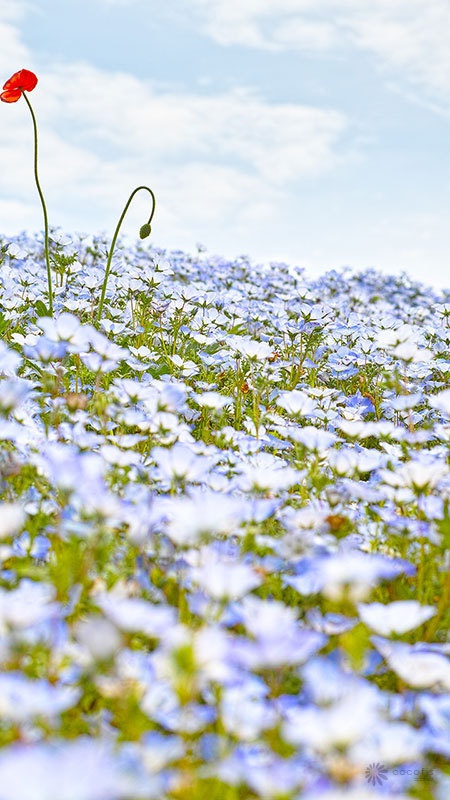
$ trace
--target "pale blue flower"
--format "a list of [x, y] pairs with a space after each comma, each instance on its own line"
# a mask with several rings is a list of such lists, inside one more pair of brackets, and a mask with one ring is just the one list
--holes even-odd
[[421, 625], [435, 614], [436, 610], [431, 606], [426, 606], [422, 605], [416, 601], [395, 601], [388, 604], [375, 603], [369, 604], [359, 604], [357, 608], [361, 621], [377, 633], [386, 636], [394, 634], [402, 634]]
[[372, 640], [379, 651], [383, 656], [390, 667], [404, 682], [415, 688], [427, 688], [437, 691], [450, 691], [450, 661], [446, 656], [431, 649], [421, 649], [416, 645], [409, 645], [405, 643], [390, 642], [374, 636]]
[[121, 756], [120, 751], [115, 753], [110, 743], [94, 739], [82, 738], [69, 741], [59, 741], [27, 745], [16, 744], [3, 749], [0, 755], [0, 771], [2, 778], [0, 788], [0, 800], [70, 800], [107, 800], [160, 798], [163, 787], [162, 782], [146, 776], [138, 763], [134, 766]]
[[32, 680], [17, 672], [8, 672], [0, 675], [0, 714], [3, 719], [16, 723], [20, 723], [37, 717], [51, 718], [74, 706], [81, 696], [81, 690], [75, 687], [53, 685], [45, 680]]

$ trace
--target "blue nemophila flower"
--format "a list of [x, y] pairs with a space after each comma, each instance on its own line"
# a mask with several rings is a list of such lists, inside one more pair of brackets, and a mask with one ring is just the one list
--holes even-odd
[[413, 459], [404, 464], [397, 465], [395, 471], [386, 469], [381, 469], [379, 473], [381, 479], [390, 486], [402, 488], [408, 487], [419, 492], [425, 489], [432, 489], [436, 487], [443, 477], [449, 475], [449, 468], [445, 462], [434, 458], [430, 458], [426, 456]]
[[188, 573], [190, 579], [213, 600], [238, 600], [261, 584], [262, 579], [249, 565], [228, 559], [224, 559], [221, 555], [210, 548], [202, 548], [199, 554], [199, 562], [197, 566], [191, 568]]
[[298, 390], [282, 391], [276, 401], [277, 405], [286, 410], [291, 415], [299, 415], [307, 417], [314, 417], [317, 407], [317, 403], [309, 395], [302, 391]]
[[67, 354], [68, 350], [67, 342], [63, 341], [54, 341], [46, 336], [41, 336], [36, 339], [35, 343], [29, 344], [24, 344], [23, 351], [28, 358], [37, 360], [47, 364], [53, 361], [61, 360]]
[[181, 737], [174, 735], [167, 735], [156, 731], [152, 731], [143, 735], [141, 744], [142, 756], [142, 761], [145, 768], [150, 774], [157, 774], [166, 766], [172, 762], [177, 761], [185, 755], [186, 746]]
[[104, 480], [105, 464], [99, 453], [80, 453], [76, 447], [56, 442], [46, 443], [40, 454], [33, 454], [31, 461], [36, 463], [55, 485], [74, 494], [86, 508], [101, 511], [103, 507], [106, 511], [110, 500], [111, 509], [118, 504], [115, 499], [108, 494]]
[[410, 601], [395, 601], [388, 604], [377, 603], [367, 604], [359, 604], [357, 608], [361, 621], [377, 633], [383, 636], [389, 636], [393, 634], [403, 634], [421, 625], [436, 613], [435, 609], [431, 606], [424, 606], [416, 601], [412, 600]]
[[[50, 540], [45, 536], [39, 534], [34, 537], [32, 541], [30, 536], [26, 531], [14, 540], [13, 546], [13, 550], [16, 555], [23, 557], [28, 554], [37, 559], [38, 560], [45, 560], [48, 554], [51, 544]], [[1, 506], [0, 508], [0, 515], [1, 513]]]
[[[391, 793], [389, 785], [385, 789], [383, 783], [383, 791], [381, 795], [379, 787], [372, 789], [366, 786], [367, 780], [365, 771], [362, 771], [359, 781], [354, 785], [348, 785], [343, 788], [329, 788], [329, 782], [326, 782], [324, 786], [317, 789], [313, 789], [302, 794], [302, 800], [348, 800], [379, 800], [381, 796], [387, 800], [408, 800], [410, 795], [399, 793], [396, 788]], [[384, 770], [382, 774], [386, 774]], [[374, 774], [379, 774], [378, 771]]]
[[96, 616], [93, 615], [82, 618], [76, 625], [74, 631], [76, 640], [85, 650], [94, 661], [109, 659], [118, 651], [121, 643], [121, 637], [117, 628], [113, 623], [101, 616]]
[[445, 694], [439, 695], [428, 693], [415, 693], [414, 697], [417, 710], [426, 717], [426, 724], [422, 730], [424, 735], [426, 748], [432, 752], [439, 753], [446, 757], [450, 757], [450, 694]]
[[205, 391], [201, 394], [198, 394], [192, 397], [199, 406], [211, 409], [216, 411], [220, 411], [233, 403], [233, 399], [231, 397], [225, 396], [215, 391]]
[[330, 612], [322, 615], [316, 607], [306, 613], [306, 619], [309, 626], [315, 630], [330, 635], [342, 633], [352, 629], [358, 623], [356, 618], [351, 619], [341, 614]]
[[389, 457], [378, 450], [355, 447], [343, 446], [343, 447], [330, 453], [329, 460], [330, 464], [338, 475], [352, 475], [356, 473], [362, 473], [371, 472], [386, 465]]
[[372, 421], [367, 422], [360, 420], [348, 420], [344, 419], [337, 422], [337, 427], [347, 436], [351, 439], [363, 439], [371, 437], [382, 438], [389, 438], [396, 433], [396, 425], [388, 420]]
[[174, 609], [163, 605], [156, 606], [142, 599], [122, 597], [110, 592], [100, 594], [94, 598], [96, 604], [110, 620], [122, 630], [139, 632], [151, 638], [160, 638], [176, 623], [176, 613]]
[[40, 582], [35, 582], [28, 579], [23, 579], [16, 588], [8, 590], [0, 587], [0, 631], [15, 630], [24, 630], [50, 621], [57, 620], [61, 613], [59, 602], [55, 603], [56, 591], [53, 585]]
[[16, 378], [6, 379], [0, 379], [0, 411], [6, 415], [18, 408], [29, 398], [36, 384], [24, 378]]
[[290, 792], [301, 786], [307, 777], [307, 766], [300, 761], [285, 759], [274, 753], [266, 746], [260, 743], [239, 744], [229, 756], [222, 758], [212, 770], [223, 782], [232, 786], [244, 785], [248, 786], [262, 798], [273, 798]]
[[137, 466], [141, 464], [142, 458], [139, 453], [129, 450], [123, 450], [118, 446], [111, 444], [102, 444], [99, 449], [100, 454], [106, 463], [120, 467], [126, 467]]
[[230, 495], [208, 490], [196, 490], [192, 489], [188, 495], [179, 497], [170, 498], [167, 504], [167, 513], [168, 521], [164, 528], [165, 532], [174, 544], [183, 546], [196, 544], [204, 538], [220, 534], [232, 533], [236, 535], [242, 521], [246, 519], [246, 501]]
[[81, 696], [81, 690], [74, 687], [56, 685], [44, 680], [32, 680], [17, 672], [8, 672], [0, 675], [0, 714], [4, 720], [9, 720], [16, 723], [21, 723], [36, 718], [51, 718], [74, 706]]
[[301, 561], [297, 566], [298, 574], [294, 576], [288, 576], [283, 579], [285, 583], [293, 587], [301, 594], [311, 594], [319, 592], [323, 592], [325, 596], [334, 599], [340, 599], [347, 591], [350, 598], [355, 602], [362, 600], [368, 595], [373, 587], [383, 580], [391, 579], [403, 573], [414, 573], [414, 568], [406, 562], [399, 559], [393, 559], [377, 554], [370, 554], [358, 551], [350, 551]]
[[450, 389], [446, 389], [428, 398], [428, 403], [432, 408], [436, 409], [440, 412], [447, 417], [450, 417]]
[[299, 471], [287, 465], [283, 459], [265, 451], [256, 453], [243, 461], [237, 468], [238, 475], [232, 483], [241, 490], [247, 492], [254, 490], [259, 491], [282, 492], [301, 482], [305, 475], [305, 471]]
[[25, 522], [25, 512], [23, 507], [17, 503], [4, 503], [0, 502], [0, 540], [1, 540], [15, 536], [22, 528]]
[[0, 770], [2, 777], [0, 800], [55, 800], [107, 800], [127, 800], [160, 798], [164, 791], [164, 781], [147, 775], [138, 759], [130, 759], [124, 747], [115, 750], [111, 742], [100, 739], [83, 737], [69, 741], [59, 740], [35, 744], [15, 744], [3, 749], [0, 755]]
[[420, 761], [426, 744], [426, 740], [422, 732], [406, 722], [398, 721], [383, 721], [374, 724], [373, 728], [364, 735], [359, 741], [354, 743], [348, 754], [350, 760], [360, 764], [362, 768], [371, 763], [381, 763], [387, 765], [409, 764]]
[[311, 425], [302, 427], [287, 426], [283, 431], [285, 436], [296, 442], [303, 444], [306, 449], [317, 452], [324, 455], [333, 445], [337, 440], [336, 435], [332, 433]]
[[114, 391], [120, 403], [125, 404], [136, 404], [141, 400], [151, 399], [155, 397], [155, 388], [151, 385], [142, 383], [134, 379], [126, 378], [117, 378], [111, 383], [110, 390]]
[[[287, 710], [285, 723], [283, 729], [283, 737], [289, 742], [310, 748], [317, 753], [324, 754], [338, 748], [346, 748], [357, 743], [371, 732], [374, 726], [382, 720], [383, 702], [381, 695], [372, 685], [362, 683], [353, 686], [351, 691], [344, 694], [326, 707], [318, 707], [314, 705], [300, 706], [293, 707]], [[359, 713], [353, 713], [356, 706]]]
[[65, 342], [69, 352], [77, 353], [88, 347], [92, 335], [94, 330], [91, 325], [83, 325], [77, 317], [67, 312], [63, 312], [58, 316], [54, 318], [48, 317], [40, 317], [36, 323], [48, 339], [55, 342]]
[[379, 651], [383, 656], [390, 667], [405, 683], [416, 688], [427, 688], [437, 691], [450, 691], [450, 660], [444, 655], [438, 652], [434, 652], [432, 648], [418, 644], [412, 645], [400, 642], [391, 642], [376, 636], [371, 638]]
[[242, 741], [259, 741], [264, 730], [276, 727], [277, 717], [273, 703], [265, 697], [268, 692], [267, 687], [252, 681], [245, 681], [233, 686], [226, 687], [221, 695], [220, 712], [221, 723], [227, 733]]
[[298, 664], [304, 662], [321, 648], [327, 642], [327, 637], [300, 625], [295, 609], [285, 606], [282, 602], [271, 600], [263, 600], [254, 596], [249, 596], [242, 601], [242, 621], [251, 639], [236, 642], [236, 655], [242, 664], [252, 669], [264, 667], [274, 668], [286, 664]]
[[238, 663], [233, 659], [234, 647], [234, 638], [222, 626], [209, 624], [205, 625], [195, 632], [192, 644], [198, 671], [197, 676], [198, 684], [202, 687], [212, 681], [225, 685], [234, 684], [242, 675], [242, 671]]
[[272, 356], [273, 352], [273, 348], [265, 342], [254, 340], [244, 336], [231, 335], [227, 337], [227, 344], [231, 350], [237, 353], [244, 358], [257, 361], [264, 361]]
[[13, 350], [9, 349], [3, 341], [0, 341], [0, 374], [10, 377], [16, 374], [22, 360], [19, 354]]
[[170, 483], [175, 482], [197, 482], [202, 480], [209, 472], [214, 464], [214, 460], [210, 457], [198, 454], [193, 446], [180, 442], [176, 442], [172, 447], [168, 448], [156, 447], [151, 452], [151, 457], [157, 464], [159, 475]]

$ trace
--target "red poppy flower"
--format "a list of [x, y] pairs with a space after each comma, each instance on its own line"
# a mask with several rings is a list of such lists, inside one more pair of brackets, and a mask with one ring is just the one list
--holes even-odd
[[37, 84], [38, 80], [36, 75], [33, 72], [23, 69], [13, 74], [11, 78], [7, 80], [3, 87], [3, 91], [0, 95], [0, 100], [10, 103], [17, 102], [20, 98], [23, 91], [32, 91]]

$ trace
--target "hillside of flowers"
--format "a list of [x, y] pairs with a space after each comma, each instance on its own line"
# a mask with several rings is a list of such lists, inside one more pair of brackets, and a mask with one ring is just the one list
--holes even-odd
[[52, 230], [49, 241], [54, 315], [45, 304], [47, 278], [42, 235], [0, 239], [0, 800], [355, 800], [392, 797], [446, 800], [450, 797], [450, 643], [448, 638], [450, 511], [450, 293], [375, 272], [331, 271], [316, 279], [284, 264], [258, 265], [245, 256], [230, 262], [201, 250], [196, 255], [117, 243], [100, 320], [96, 321], [109, 244], [101, 237], [67, 236]]

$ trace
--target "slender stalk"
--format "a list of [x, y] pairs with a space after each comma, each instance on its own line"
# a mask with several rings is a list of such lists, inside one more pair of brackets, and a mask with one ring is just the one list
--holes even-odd
[[[141, 190], [147, 191], [150, 195], [152, 199], [152, 210], [148, 222], [141, 229], [141, 238], [145, 238], [150, 232], [150, 225], [155, 211], [156, 201], [153, 191], [148, 186], [140, 186], [135, 188], [130, 195], [117, 224], [109, 251], [105, 273], [99, 305], [97, 313], [97, 323], [99, 323], [101, 317], [111, 265], [113, 255], [116, 243], [122, 223], [130, 205], [136, 193]], [[143, 234], [144, 227], [148, 229]]]
[[42, 207], [44, 219], [44, 245], [47, 275], [48, 286], [49, 308], [50, 316], [53, 316], [53, 297], [51, 271], [49, 253], [49, 239], [48, 218], [46, 205], [39, 180], [38, 171], [38, 138], [36, 118], [31, 104], [25, 91], [21, 92], [27, 104], [31, 114], [33, 124], [34, 138], [34, 171], [35, 181]]

